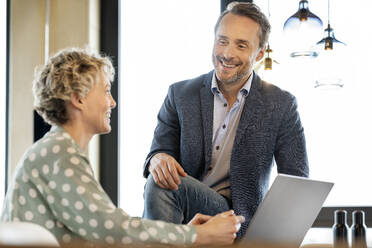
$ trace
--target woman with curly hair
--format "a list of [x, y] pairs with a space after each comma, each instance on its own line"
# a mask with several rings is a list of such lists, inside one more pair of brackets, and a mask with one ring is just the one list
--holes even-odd
[[52, 127], [48, 133], [28, 149], [18, 163], [14, 178], [8, 190], [1, 218], [2, 221], [19, 221], [32, 222], [45, 227], [63, 244], [76, 240], [113, 244], [160, 244], [164, 243], [176, 245], [207, 244], [228, 244], [233, 242], [241, 224], [245, 219], [241, 216], [235, 216], [232, 211], [222, 213], [213, 217], [199, 214], [187, 225], [179, 225], [158, 221], [154, 221], [128, 216], [121, 208], [116, 208], [93, 175], [93, 171], [86, 156], [85, 151], [93, 135], [108, 133], [111, 129], [110, 123], [111, 111], [117, 105], [110, 92], [115, 71], [109, 58], [80, 49], [65, 49], [52, 56], [49, 60], [38, 72], [33, 83], [33, 92], [35, 99], [35, 109]]

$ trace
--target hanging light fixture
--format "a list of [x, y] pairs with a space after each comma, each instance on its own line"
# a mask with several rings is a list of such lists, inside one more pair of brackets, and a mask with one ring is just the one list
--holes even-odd
[[272, 70], [273, 62], [277, 64], [279, 64], [278, 62], [270, 57], [270, 53], [274, 52], [273, 51], [270, 47], [270, 44], [268, 43], [265, 53], [265, 56], [263, 61], [264, 69], [265, 70]]
[[[269, 41], [268, 43], [265, 52], [264, 65], [264, 70], [272, 70], [273, 61], [274, 62], [278, 64], [279, 64], [278, 62], [274, 60], [270, 57], [270, 53], [274, 52], [273, 51], [270, 47]], [[270, 0], [268, 0], [267, 3], [268, 18], [269, 20], [271, 19], [270, 6]]]
[[312, 57], [316, 57], [317, 55], [315, 51], [311, 50], [312, 44], [314, 44], [320, 35], [323, 25], [322, 21], [319, 17], [312, 13], [309, 9], [309, 5], [307, 0], [301, 0], [299, 3], [299, 7], [298, 11], [286, 20], [283, 27], [284, 32], [287, 34], [289, 39], [293, 44], [291, 44], [291, 48], [295, 49], [295, 51], [290, 53], [290, 57], [298, 57], [303, 56]]
[[[266, 71], [271, 71], [273, 68], [273, 62], [277, 64], [279, 64], [278, 62], [270, 57], [270, 53], [274, 52], [273, 51], [270, 46], [269, 42], [268, 42], [265, 50], [265, 54], [263, 59], [255, 66], [255, 70], [261, 74], [263, 73], [262, 69], [262, 65], [265, 72]], [[270, 2], [269, 0], [267, 1], [267, 5], [268, 19], [270, 20], [271, 15], [270, 10]]]
[[324, 38], [316, 43], [317, 52], [320, 66], [318, 69], [318, 77], [316, 81], [315, 87], [330, 88], [339, 87], [343, 87], [344, 84], [341, 75], [343, 71], [340, 66], [337, 62], [340, 61], [340, 55], [342, 55], [343, 51], [346, 46], [346, 44], [340, 41], [335, 38], [334, 31], [330, 24], [330, 0], [328, 0], [328, 23], [326, 28], [324, 31]]

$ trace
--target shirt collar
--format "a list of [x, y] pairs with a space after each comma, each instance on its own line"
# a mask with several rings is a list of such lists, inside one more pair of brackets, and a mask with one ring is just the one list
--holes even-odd
[[[248, 94], [250, 90], [252, 82], [254, 72], [252, 71], [251, 75], [250, 76], [246, 82], [240, 90], [239, 92], [246, 97]], [[211, 86], [211, 90], [214, 95], [220, 93], [222, 93], [221, 92], [218, 86], [216, 77], [216, 73], [214, 72], [213, 74]]]

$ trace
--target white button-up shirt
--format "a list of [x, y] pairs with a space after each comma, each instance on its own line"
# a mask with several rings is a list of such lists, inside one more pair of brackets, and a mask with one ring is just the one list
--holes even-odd
[[228, 108], [228, 103], [220, 90], [219, 90], [215, 73], [212, 80], [211, 90], [214, 95], [213, 135], [212, 146], [212, 158], [207, 175], [204, 177], [203, 182], [221, 194], [231, 200], [230, 187], [230, 182], [229, 175], [231, 154], [237, 129], [246, 98], [250, 89], [252, 81], [252, 77], [251, 75], [238, 94], [237, 99], [229, 111]]

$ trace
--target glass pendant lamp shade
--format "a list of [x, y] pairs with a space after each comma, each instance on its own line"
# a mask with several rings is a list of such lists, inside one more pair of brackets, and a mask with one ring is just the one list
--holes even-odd
[[321, 37], [323, 21], [309, 10], [309, 5], [307, 0], [301, 0], [299, 3], [299, 8], [297, 12], [286, 20], [283, 27], [284, 32], [287, 38], [288, 43], [291, 50], [289, 55], [292, 57], [316, 57], [317, 55], [315, 51], [311, 50], [314, 43]]
[[343, 58], [346, 52], [346, 44], [336, 39], [335, 37], [333, 28], [331, 28], [329, 17], [330, 5], [329, 0], [328, 1], [328, 23], [327, 27], [324, 31], [324, 38], [316, 43], [316, 48], [318, 56], [317, 59], [318, 60], [317, 77], [314, 88], [332, 89], [335, 88], [340, 88], [344, 87], [343, 74], [349, 69], [344, 67], [346, 63], [343, 63]]
[[325, 36], [322, 40], [317, 43], [317, 55], [318, 53], [317, 62], [317, 77], [314, 88], [330, 89], [341, 88], [344, 86], [344, 74], [348, 71], [347, 64], [348, 63], [344, 63], [344, 58], [347, 51], [346, 44], [336, 39], [333, 32], [333, 30], [329, 25], [325, 31]]
[[285, 23], [283, 28], [285, 32], [286, 32], [299, 29], [302, 25], [306, 25], [308, 28], [321, 29], [322, 29], [323, 24], [321, 19], [310, 11], [308, 5], [308, 1], [306, 0], [301, 0], [299, 3], [299, 10], [293, 15], [287, 19]]
[[331, 27], [329, 23], [327, 27], [324, 31], [324, 38], [318, 42], [317, 43], [318, 48], [326, 50], [333, 50], [333, 47], [335, 45], [333, 44], [346, 46], [346, 44], [340, 41], [335, 38], [333, 29]]

